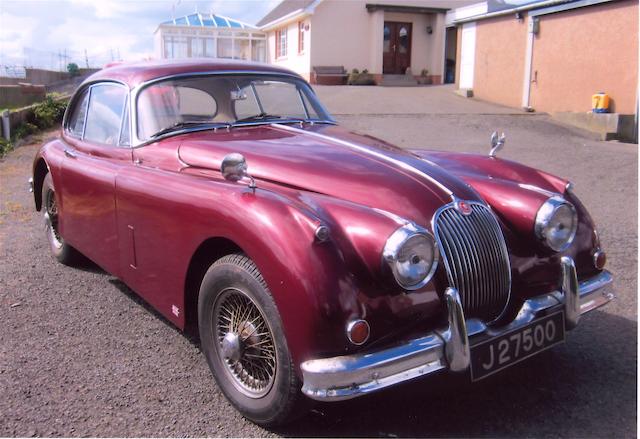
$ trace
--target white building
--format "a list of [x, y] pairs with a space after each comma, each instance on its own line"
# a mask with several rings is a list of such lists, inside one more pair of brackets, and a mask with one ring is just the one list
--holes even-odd
[[195, 13], [190, 15], [174, 19], [160, 24], [154, 33], [154, 46], [156, 57], [165, 59], [178, 58], [205, 57], [249, 60], [263, 62], [267, 62], [266, 45], [266, 34], [255, 27], [237, 20], [214, 14]]
[[291, 69], [313, 81], [313, 68], [324, 66], [343, 66], [348, 72], [352, 69], [366, 70], [373, 75], [378, 83], [384, 83], [385, 76], [395, 77], [409, 73], [417, 77], [424, 71], [432, 83], [442, 83], [448, 76], [453, 83], [453, 75], [447, 71], [451, 64], [455, 65], [457, 37], [454, 27], [448, 33], [445, 24], [445, 14], [449, 9], [469, 4], [475, 0], [382, 0], [378, 3], [374, 0], [283, 0], [256, 24], [268, 37], [268, 59], [270, 63]]

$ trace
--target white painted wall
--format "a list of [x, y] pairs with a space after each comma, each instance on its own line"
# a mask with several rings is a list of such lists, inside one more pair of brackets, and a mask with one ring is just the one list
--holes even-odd
[[462, 27], [461, 38], [460, 81], [459, 88], [464, 89], [473, 89], [475, 58], [476, 30], [476, 22], [464, 23]]
[[[297, 54], [298, 18], [283, 25], [288, 31], [288, 52], [286, 57], [275, 59], [275, 29], [268, 31], [268, 59], [270, 63], [290, 69], [308, 78], [313, 66], [343, 66], [349, 71], [355, 68], [361, 71], [366, 69], [371, 73], [382, 74], [383, 58], [382, 54], [384, 21], [412, 22], [412, 39], [411, 70], [413, 74], [419, 75], [422, 69], [427, 69], [433, 75], [443, 75], [444, 64], [445, 16], [440, 14], [388, 13], [381, 10], [369, 12], [366, 7], [370, 0], [325, 0], [315, 8], [312, 14], [304, 18], [310, 25], [304, 54]], [[386, 0], [384, 4], [395, 4], [423, 6], [425, 2], [418, 0]], [[427, 26], [431, 26], [433, 33], [427, 34]]]
[[311, 17], [308, 16], [299, 20], [309, 24], [309, 30], [305, 35], [305, 50], [301, 53], [298, 52], [298, 19], [288, 23], [277, 29], [287, 28], [288, 47], [286, 56], [275, 59], [276, 52], [275, 39], [276, 30], [269, 31], [267, 35], [267, 41], [268, 61], [272, 64], [289, 69], [301, 75], [309, 81], [311, 68], [310, 58], [311, 36], [313, 29]]

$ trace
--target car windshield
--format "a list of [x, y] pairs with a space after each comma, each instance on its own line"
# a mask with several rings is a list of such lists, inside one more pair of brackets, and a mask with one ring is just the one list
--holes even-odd
[[187, 128], [226, 126], [238, 126], [248, 124], [280, 122], [284, 123], [297, 121], [332, 122], [332, 118], [317, 100], [309, 87], [304, 81], [289, 77], [264, 75], [211, 75], [168, 79], [153, 84], [143, 89], [139, 94], [137, 100], [137, 131], [139, 140], [144, 141]]

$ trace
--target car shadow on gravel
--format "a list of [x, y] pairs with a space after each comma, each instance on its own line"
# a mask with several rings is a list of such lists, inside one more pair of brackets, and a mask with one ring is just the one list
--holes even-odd
[[[467, 376], [444, 373], [407, 383], [379, 393], [349, 401], [317, 404], [310, 414], [297, 422], [271, 431], [285, 436], [394, 437], [520, 437], [533, 435], [537, 437], [635, 437], [636, 406], [637, 322], [598, 311], [583, 319], [577, 330], [567, 334], [566, 344], [561, 345], [477, 383], [471, 383]], [[617, 400], [615, 407], [603, 402]]]
[[[112, 277], [107, 281], [114, 286], [136, 304], [144, 308], [148, 312], [153, 315], [159, 320], [174, 330], [178, 332], [188, 340], [191, 344], [200, 349], [200, 340], [197, 331], [189, 330], [183, 331], [159, 312], [151, 305], [140, 296], [132, 290], [123, 282], [119, 278]], [[106, 275], [111, 276], [103, 270], [96, 266], [96, 268]]]

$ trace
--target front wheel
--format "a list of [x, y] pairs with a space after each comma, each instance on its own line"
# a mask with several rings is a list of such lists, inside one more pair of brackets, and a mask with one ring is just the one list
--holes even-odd
[[42, 196], [45, 228], [46, 234], [50, 247], [52, 255], [60, 262], [66, 265], [73, 265], [77, 263], [79, 258], [79, 254], [73, 247], [66, 243], [60, 235], [59, 230], [58, 198], [55, 191], [50, 173], [48, 173], [43, 181], [42, 190]]
[[208, 270], [201, 285], [198, 304], [199, 331], [202, 348], [215, 379], [229, 401], [246, 417], [256, 423], [264, 425], [276, 425], [289, 421], [304, 410], [305, 397], [300, 393], [301, 383], [296, 374], [287, 345], [278, 311], [266, 284], [254, 263], [243, 254], [232, 254], [219, 259]]

